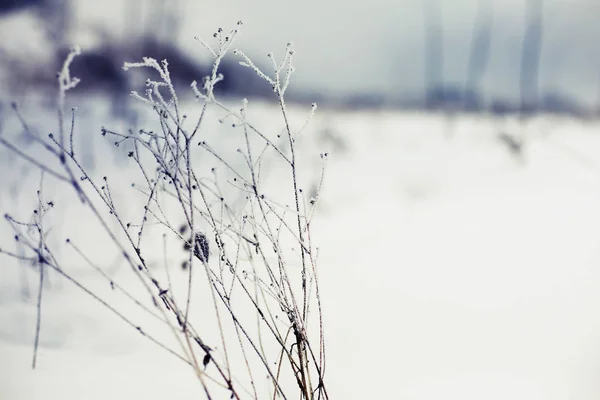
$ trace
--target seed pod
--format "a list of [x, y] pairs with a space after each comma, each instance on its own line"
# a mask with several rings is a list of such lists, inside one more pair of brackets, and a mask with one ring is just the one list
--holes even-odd
[[206, 236], [203, 232], [196, 232], [194, 239], [194, 254], [200, 261], [204, 262], [208, 262], [209, 257], [210, 253], [209, 246], [209, 242]]
[[211, 360], [211, 356], [210, 353], [206, 353], [206, 354], [203, 359], [203, 365], [205, 369], [206, 367], [210, 361]]

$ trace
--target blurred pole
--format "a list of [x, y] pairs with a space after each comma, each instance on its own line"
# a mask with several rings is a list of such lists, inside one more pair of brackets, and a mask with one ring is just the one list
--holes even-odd
[[599, 116], [600, 116], [600, 73], [598, 74], [597, 85], [597, 91], [596, 108], [596, 115]]
[[155, 57], [155, 52], [150, 53], [153, 45], [149, 39], [152, 35], [153, 30], [152, 11], [154, 4], [154, 0], [140, 0], [141, 6], [140, 12], [141, 18], [140, 28], [141, 48], [141, 56], [147, 56], [151, 53]]
[[179, 0], [154, 0], [154, 10], [152, 19], [155, 26], [156, 38], [159, 43], [174, 43], [177, 41], [179, 34], [181, 11], [180, 13], [181, 3]]
[[542, 47], [543, 25], [543, 0], [527, 0], [525, 11], [525, 24], [526, 24], [522, 47], [520, 77], [521, 112], [533, 112], [537, 111], [540, 105], [539, 90], [538, 86], [541, 48]]
[[166, 15], [169, 11], [169, 7], [166, 7], [166, 0], [152, 0], [152, 11], [150, 14], [151, 16], [148, 22], [154, 26], [154, 37], [156, 45], [155, 51], [159, 54], [161, 45], [165, 38], [165, 23]]
[[141, 15], [141, 11], [143, 8], [142, 4], [143, 0], [127, 0], [125, 3], [125, 11], [123, 15], [124, 18], [123, 23], [123, 40], [132, 39], [136, 37], [140, 34], [140, 28], [142, 19]]
[[443, 84], [443, 44], [442, 29], [441, 12], [439, 0], [426, 0], [423, 2], [424, 8], [425, 46], [425, 103], [426, 108], [433, 108], [435, 100], [435, 91], [437, 86]]
[[44, 28], [49, 38], [54, 45], [56, 49], [68, 47], [68, 35], [70, 28], [72, 18], [70, 4], [69, 0], [46, 0], [41, 3], [37, 11], [44, 24]]
[[182, 8], [183, 8], [182, 4], [180, 0], [169, 0], [169, 6], [168, 13], [165, 14], [164, 19], [164, 26], [165, 32], [164, 37], [165, 41], [171, 44], [175, 44], [179, 40], [179, 36], [181, 24]]
[[481, 88], [481, 80], [487, 68], [489, 61], [494, 14], [494, 9], [493, 0], [479, 0], [472, 35], [470, 52], [467, 70], [466, 87], [464, 98], [465, 102], [465, 109], [485, 109], [485, 103]]

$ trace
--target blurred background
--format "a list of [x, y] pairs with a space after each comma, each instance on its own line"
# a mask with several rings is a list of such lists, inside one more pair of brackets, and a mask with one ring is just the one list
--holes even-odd
[[[193, 37], [209, 39], [217, 28], [232, 29], [239, 19], [245, 23], [237, 45], [262, 65], [267, 65], [266, 52], [282, 53], [288, 40], [294, 42], [298, 55], [289, 100], [304, 101], [315, 100], [340, 107], [364, 108], [389, 107], [489, 111], [496, 113], [535, 112], [569, 113], [588, 116], [600, 114], [600, 2], [593, 0], [376, 0], [364, 2], [306, 0], [300, 2], [269, 0], [254, 1], [114, 0], [2, 0], [0, 4], [0, 50], [1, 84], [15, 93], [26, 91], [29, 85], [51, 85], [69, 46], [79, 44], [84, 53], [75, 63], [75, 75], [83, 78], [82, 91], [91, 88], [127, 93], [128, 79], [121, 69], [122, 63], [146, 56], [169, 60], [176, 80], [186, 86], [194, 79], [199, 80], [207, 73], [210, 63], [207, 52]], [[263, 96], [269, 92], [260, 81], [229, 58], [222, 70], [227, 79], [220, 85], [221, 93], [248, 96]]]
[[[124, 61], [137, 62], [144, 56], [167, 60], [180, 98], [192, 94], [188, 84], [209, 74], [212, 62], [208, 51], [193, 37], [198, 36], [210, 43], [219, 26], [228, 33], [240, 19], [244, 22], [236, 45], [268, 72], [268, 51], [280, 59], [289, 40], [295, 44], [295, 73], [286, 96], [294, 127], [303, 125], [313, 101], [320, 106], [298, 145], [309, 160], [305, 165], [306, 188], [318, 188], [321, 169], [320, 153], [329, 152], [325, 181], [312, 234], [321, 247], [319, 257], [327, 340], [328, 376], [332, 398], [595, 400], [600, 398], [600, 123], [600, 0], [186, 0], [0, 0], [0, 133], [35, 157], [46, 154], [29, 136], [8, 103], [15, 99], [35, 135], [56, 131], [56, 74], [73, 44], [83, 49], [72, 65], [72, 75], [83, 80], [67, 97], [68, 107], [76, 105], [75, 145], [86, 169], [126, 181], [139, 179], [127, 166], [127, 146], [117, 148], [99, 134], [101, 125], [119, 132], [154, 124], [152, 109], [129, 113], [129, 90], [142, 91], [146, 71], [122, 71]], [[29, 362], [35, 324], [37, 272], [15, 266], [12, 270], [0, 259], [0, 398], [37, 399], [55, 393], [65, 399], [152, 398], [200, 398], [195, 381], [155, 362], [157, 353], [111, 316], [100, 316], [90, 304], [73, 300], [76, 288], [49, 290], [51, 314], [42, 322], [43, 371], [31, 371]], [[268, 136], [282, 132], [281, 112], [269, 86], [230, 54], [220, 66], [225, 79], [216, 86], [218, 97], [234, 108], [242, 97], [250, 98], [249, 117]], [[0, 214], [33, 208], [40, 173], [30, 165], [20, 166], [13, 151], [0, 154]], [[81, 225], [82, 216], [60, 218], [52, 237], [61, 245], [65, 236], [93, 240], [96, 233]], [[236, 128], [216, 122], [224, 114], [215, 110], [203, 132], [227, 149]], [[89, 245], [108, 266], [112, 261], [103, 246]], [[11, 230], [0, 227], [0, 246], [12, 239]], [[124, 208], [131, 192], [122, 192]], [[213, 163], [200, 155], [197, 162]], [[79, 265], [75, 258], [64, 263]]]

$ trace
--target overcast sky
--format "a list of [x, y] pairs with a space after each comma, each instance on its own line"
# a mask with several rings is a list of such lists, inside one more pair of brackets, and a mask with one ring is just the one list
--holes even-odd
[[[464, 84], [474, 21], [479, 0], [373, 0], [363, 1], [341, 0], [166, 0], [79, 0], [72, 1], [79, 28], [75, 38], [84, 48], [93, 42], [83, 32], [91, 26], [100, 25], [109, 27], [115, 35], [135, 31], [154, 12], [151, 6], [163, 2], [181, 13], [180, 29], [176, 34], [179, 41], [191, 54], [206, 55], [206, 51], [192, 38], [196, 35], [209, 39], [215, 28], [232, 28], [237, 20], [245, 21], [238, 46], [263, 62], [268, 51], [281, 55], [287, 41], [293, 41], [297, 50], [295, 87], [309, 90], [320, 89], [351, 93], [362, 91], [383, 91], [389, 94], [413, 94], [421, 92], [424, 86], [424, 4], [438, 2], [443, 26], [444, 48], [443, 76], [446, 84]], [[541, 91], [555, 90], [568, 94], [588, 104], [598, 102], [600, 67], [600, 0], [544, 0], [544, 30], [540, 77]], [[486, 0], [494, 9], [490, 63], [482, 82], [488, 94], [516, 97], [518, 93], [520, 50], [524, 31], [525, 0]]]

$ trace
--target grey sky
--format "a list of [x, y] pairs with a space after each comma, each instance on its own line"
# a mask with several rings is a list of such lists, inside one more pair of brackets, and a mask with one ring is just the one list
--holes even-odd
[[[193, 38], [196, 34], [208, 39], [217, 27], [230, 28], [240, 19], [245, 23], [238, 45], [260, 61], [265, 61], [268, 50], [281, 55], [287, 41], [293, 41], [297, 50], [295, 87], [309, 90], [322, 89], [350, 93], [361, 91], [383, 91], [389, 94], [414, 94], [424, 90], [424, 0], [373, 0], [363, 1], [321, 0], [254, 0], [182, 1], [170, 0], [164, 3], [182, 12], [180, 31], [175, 33], [185, 49], [200, 56], [207, 54]], [[541, 91], [558, 90], [588, 104], [597, 103], [600, 69], [600, 3], [596, 0], [544, 0], [544, 30], [540, 77]], [[523, 36], [525, 0], [480, 0], [494, 7], [490, 63], [482, 82], [487, 94], [516, 97], [518, 93], [520, 48]], [[444, 42], [443, 76], [445, 82], [462, 85], [465, 81], [473, 24], [479, 0], [429, 0], [440, 5]], [[74, 40], [81, 40], [84, 48], [91, 43], [83, 33], [89, 26], [100, 25], [109, 26], [115, 35], [133, 31], [151, 14], [149, 4], [159, 4], [165, 0], [104, 0], [80, 0], [73, 2], [79, 23], [79, 32]]]

